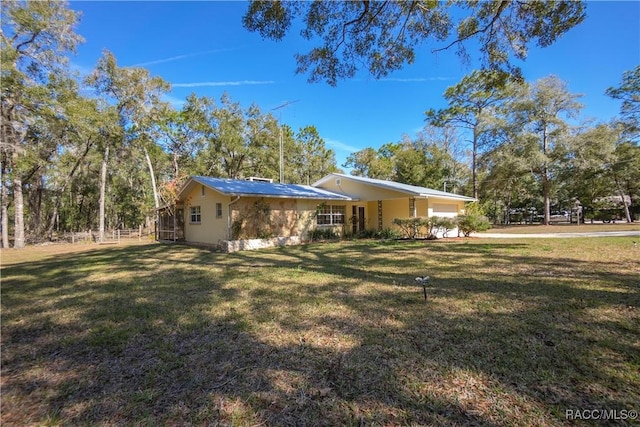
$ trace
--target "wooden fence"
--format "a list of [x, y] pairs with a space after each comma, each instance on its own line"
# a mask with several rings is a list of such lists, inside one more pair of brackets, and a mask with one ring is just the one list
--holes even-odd
[[120, 243], [121, 239], [131, 239], [136, 238], [139, 240], [152, 234], [150, 230], [141, 228], [135, 229], [131, 229], [113, 230], [105, 231], [103, 240], [100, 241], [99, 231], [95, 230], [89, 230], [82, 232], [68, 232], [58, 235], [56, 240], [63, 241], [74, 244], [79, 243], [100, 243], [104, 244], [113, 243]]

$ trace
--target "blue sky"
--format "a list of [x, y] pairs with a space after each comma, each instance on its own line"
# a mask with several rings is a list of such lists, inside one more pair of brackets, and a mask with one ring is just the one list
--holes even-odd
[[[130, 1], [116, 2], [83, 1], [70, 3], [71, 8], [82, 13], [76, 32], [86, 39], [71, 62], [80, 70], [87, 72], [94, 68], [104, 48], [113, 52], [120, 66], [141, 66], [172, 84], [172, 91], [168, 99], [178, 108], [190, 93], [219, 99], [225, 91], [245, 108], [254, 102], [264, 113], [288, 102], [296, 101], [272, 113], [295, 130], [306, 125], [315, 125], [328, 147], [335, 151], [338, 164], [342, 165], [350, 153], [368, 147], [378, 148], [385, 143], [400, 141], [405, 134], [412, 137], [424, 126], [424, 110], [447, 107], [442, 92], [473, 70], [475, 64], [464, 65], [453, 50], [432, 54], [431, 50], [443, 45], [426, 44], [418, 49], [415, 63], [381, 80], [376, 80], [365, 73], [332, 87], [325, 83], [307, 83], [307, 75], [296, 75], [294, 53], [305, 53], [310, 45], [293, 30], [281, 43], [265, 39], [244, 29], [240, 21], [248, 5], [244, 2], [210, 1], [184, 2]], [[604, 95], [606, 88], [618, 85], [624, 72], [640, 64], [640, 1], [590, 1], [587, 5], [587, 19], [544, 50], [531, 45], [527, 61], [518, 62], [526, 79], [532, 81], [553, 74], [566, 81], [571, 92], [583, 94], [583, 118], [592, 118], [597, 122], [607, 121], [618, 114], [620, 103]]]

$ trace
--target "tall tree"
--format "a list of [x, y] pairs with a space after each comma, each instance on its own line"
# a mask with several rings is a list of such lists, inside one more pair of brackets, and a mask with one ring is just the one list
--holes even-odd
[[[149, 154], [148, 143], [155, 143], [148, 137], [154, 122], [164, 107], [164, 102], [160, 99], [169, 89], [169, 84], [159, 77], [152, 77], [146, 69], [131, 67], [119, 67], [115, 57], [111, 52], [105, 51], [94, 71], [87, 79], [87, 83], [114, 105], [119, 115], [124, 137], [123, 144], [135, 144], [142, 149], [148, 167], [156, 213], [159, 207], [159, 199], [153, 165]], [[104, 238], [104, 221], [103, 204], [101, 204], [100, 227], [100, 238]], [[106, 171], [110, 146], [106, 146], [102, 176], [106, 177]], [[104, 187], [101, 191], [101, 199], [105, 191]]]
[[335, 154], [332, 149], [327, 149], [323, 140], [314, 126], [306, 126], [298, 131], [296, 138], [296, 148], [293, 153], [293, 163], [295, 171], [291, 181], [308, 185], [318, 180], [329, 173], [338, 171], [335, 160]]
[[167, 105], [159, 115], [159, 120], [151, 132], [154, 137], [171, 158], [171, 170], [169, 174], [169, 179], [179, 179], [186, 174], [194, 173], [195, 169], [195, 160], [198, 153], [204, 148], [205, 136], [200, 127], [200, 117], [202, 113], [199, 109], [200, 100], [192, 93], [187, 99], [181, 110], [177, 111]]
[[[614, 192], [620, 199], [627, 221], [631, 223], [630, 205], [627, 201], [636, 190], [629, 183], [634, 182], [636, 189], [640, 186], [637, 182], [640, 173], [629, 168], [634, 162], [634, 156], [621, 141], [622, 127], [602, 124], [576, 135], [572, 152], [570, 173], [565, 179], [573, 184], [574, 192], [579, 196], [582, 203], [588, 205], [593, 205], [596, 199], [611, 196]], [[638, 162], [635, 158], [635, 166], [638, 166]]]
[[623, 74], [621, 83], [619, 87], [611, 87], [606, 90], [606, 94], [611, 97], [622, 101], [621, 110], [622, 122], [625, 126], [625, 134], [632, 140], [638, 141], [640, 137], [640, 64], [632, 70], [627, 71]]
[[310, 72], [309, 81], [324, 80], [334, 87], [339, 79], [351, 78], [357, 73], [359, 64], [363, 64], [374, 77], [379, 78], [414, 62], [417, 50], [424, 44], [436, 45], [432, 52], [455, 48], [464, 59], [468, 58], [467, 45], [478, 46], [482, 63], [491, 69], [503, 69], [519, 74], [519, 70], [511, 64], [513, 58], [526, 59], [529, 44], [547, 47], [564, 33], [585, 19], [585, 5], [583, 1], [525, 2], [508, 0], [445, 2], [423, 0], [409, 1], [354, 1], [340, 2], [328, 0], [309, 2], [291, 2], [252, 0], [243, 19], [243, 24], [248, 30], [257, 32], [266, 38], [281, 40], [291, 28], [297, 17], [303, 22], [302, 37], [319, 43], [308, 52], [296, 54], [298, 73]]
[[349, 155], [343, 166], [352, 168], [351, 174], [357, 176], [361, 176], [378, 179], [390, 180], [394, 178], [394, 173], [395, 157], [397, 153], [401, 148], [401, 145], [396, 143], [388, 143], [376, 150], [370, 147], [358, 151]]
[[516, 96], [518, 88], [515, 82], [509, 82], [505, 74], [495, 71], [477, 70], [465, 77], [457, 84], [446, 89], [444, 96], [450, 105], [446, 108], [439, 110], [430, 109], [426, 111], [426, 121], [433, 126], [445, 126], [449, 125], [466, 129], [469, 134], [469, 141], [471, 145], [471, 162], [473, 197], [478, 197], [477, 167], [478, 157], [482, 149], [494, 142], [494, 137], [497, 131], [495, 117], [502, 115], [501, 107]]
[[[246, 113], [246, 123], [250, 150], [247, 165], [247, 170], [249, 175], [272, 179], [279, 182], [280, 174], [280, 142], [282, 139], [283, 153], [285, 159], [295, 151], [292, 132], [290, 128], [279, 123], [277, 119], [271, 114], [264, 114], [257, 105], [251, 105]], [[290, 177], [292, 168], [291, 162], [286, 162], [283, 166], [284, 177]]]
[[493, 147], [482, 155], [479, 160], [479, 164], [481, 172], [481, 178], [479, 184], [479, 195], [486, 210], [495, 222], [509, 223], [511, 219], [510, 213], [517, 209], [523, 220], [525, 209], [530, 213], [532, 208], [536, 211], [542, 205], [540, 195], [539, 186], [531, 172], [527, 159], [530, 154], [531, 145], [521, 143], [515, 135], [511, 140]]
[[[30, 150], [25, 139], [27, 132], [26, 128], [38, 114], [38, 109], [49, 96], [41, 87], [47, 81], [49, 74], [57, 72], [66, 62], [66, 53], [74, 52], [76, 47], [82, 40], [73, 30], [78, 18], [76, 13], [68, 9], [65, 1], [2, 1], [0, 13], [3, 17], [0, 35], [0, 89], [2, 93], [0, 104], [1, 130], [1, 146], [6, 167], [5, 172], [12, 174], [15, 224], [14, 247], [23, 247], [25, 243], [24, 229], [23, 174], [21, 157]], [[7, 181], [3, 179], [0, 185], [5, 185]], [[8, 193], [3, 187], [2, 194]]]
[[225, 177], [235, 179], [239, 178], [243, 176], [243, 170], [249, 153], [249, 149], [246, 138], [244, 113], [239, 103], [232, 101], [231, 97], [225, 93], [221, 99], [221, 107], [215, 111], [216, 117], [218, 124], [215, 145], [219, 153], [221, 165]]
[[628, 215], [627, 219], [633, 221], [635, 216], [640, 215], [640, 146], [633, 142], [622, 139], [618, 141], [614, 154], [614, 160], [611, 166], [611, 173], [618, 181], [619, 189], [619, 193], [628, 195], [630, 199], [630, 204], [629, 208], [633, 209], [633, 213]]
[[565, 120], [576, 116], [582, 107], [577, 100], [581, 95], [570, 93], [565, 82], [553, 75], [539, 80], [532, 85], [527, 96], [515, 106], [517, 126], [524, 130], [517, 138], [518, 143], [527, 147], [524, 151], [531, 172], [539, 179], [543, 198], [544, 224], [550, 224], [551, 198], [554, 186], [558, 181], [559, 172], [568, 149], [570, 125]]
[[401, 143], [401, 149], [397, 151], [394, 160], [394, 179], [400, 182], [435, 189], [445, 189], [445, 183], [450, 183], [449, 190], [454, 191], [458, 178], [462, 178], [460, 174], [461, 168], [457, 160], [453, 157], [453, 153], [449, 145], [450, 141], [440, 139], [434, 129], [428, 128], [418, 134], [416, 138], [412, 140], [407, 137]]

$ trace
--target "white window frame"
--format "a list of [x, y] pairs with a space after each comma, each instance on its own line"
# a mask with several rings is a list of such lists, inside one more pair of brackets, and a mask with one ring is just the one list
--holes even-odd
[[319, 226], [327, 226], [344, 225], [346, 222], [346, 205], [324, 205], [319, 209], [316, 219], [316, 224]]
[[223, 212], [222, 203], [218, 202], [216, 204], [216, 218], [222, 218], [223, 214]]
[[190, 219], [190, 224], [201, 224], [201, 207], [199, 206], [191, 206], [189, 211]]

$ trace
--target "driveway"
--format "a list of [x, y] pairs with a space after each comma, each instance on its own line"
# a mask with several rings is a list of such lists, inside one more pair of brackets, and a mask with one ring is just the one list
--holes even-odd
[[640, 237], [640, 231], [606, 231], [602, 232], [580, 232], [550, 233], [528, 234], [497, 233], [472, 233], [471, 237], [488, 238], [565, 238], [588, 237], [622, 237], [633, 236]]

